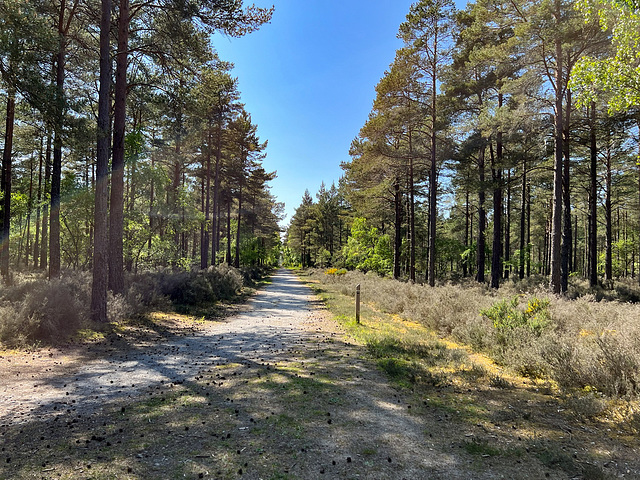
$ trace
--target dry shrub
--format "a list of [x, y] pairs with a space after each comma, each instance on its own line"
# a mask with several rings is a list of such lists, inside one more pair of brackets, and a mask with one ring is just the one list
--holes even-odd
[[88, 307], [90, 303], [90, 288], [91, 284], [89, 274], [80, 272], [67, 272], [60, 278], [49, 281], [43, 280], [31, 282], [19, 285], [12, 291], [15, 295], [11, 302], [5, 301], [0, 314], [0, 342], [9, 347], [23, 347], [35, 344], [41, 341], [47, 342], [63, 339], [74, 333], [88, 322]]
[[594, 392], [577, 392], [565, 398], [565, 405], [579, 418], [596, 418], [606, 413], [608, 409], [608, 404], [606, 399]]
[[[361, 284], [363, 301], [374, 303], [380, 310], [416, 321], [490, 355], [496, 360], [523, 375], [538, 378], [552, 378], [567, 392], [591, 389], [610, 397], [637, 397], [640, 391], [640, 305], [599, 299], [604, 297], [599, 290], [585, 291], [583, 296], [572, 299], [552, 296], [545, 290], [546, 279], [527, 279], [520, 282], [508, 281], [498, 292], [472, 281], [465, 281], [433, 288], [379, 277], [372, 273], [348, 272], [344, 275], [327, 275], [323, 272], [313, 272], [312, 277], [324, 283], [335, 283], [341, 292], [353, 295], [356, 284]], [[489, 318], [480, 314], [499, 302], [512, 301], [517, 298], [517, 308], [524, 312], [536, 298], [544, 305], [548, 315], [538, 329], [528, 324], [509, 324], [507, 328], [497, 329]], [[616, 290], [623, 291], [625, 298], [632, 298], [638, 288], [621, 281]], [[615, 290], [609, 290], [609, 295], [615, 296]], [[573, 291], [577, 288], [574, 280]]]
[[168, 297], [174, 304], [185, 305], [201, 305], [222, 300], [227, 300], [236, 296], [243, 286], [243, 275], [236, 269], [227, 265], [210, 266], [205, 271], [164, 271], [146, 274], [143, 281], [137, 282], [140, 286], [132, 288], [144, 304], [150, 305], [161, 302], [161, 297]]
[[0, 306], [0, 344], [4, 345], [9, 348], [25, 348], [37, 343], [30, 333], [35, 331], [38, 326], [37, 320], [30, 318], [22, 318], [19, 313], [15, 309], [15, 305], [7, 304]]
[[117, 323], [122, 321], [131, 316], [134, 310], [127, 300], [127, 297], [119, 294], [114, 296], [109, 290], [107, 300], [107, 315], [108, 321]]

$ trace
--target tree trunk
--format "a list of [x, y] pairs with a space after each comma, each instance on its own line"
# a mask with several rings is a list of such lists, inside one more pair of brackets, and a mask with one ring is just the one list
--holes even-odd
[[522, 280], [525, 274], [525, 256], [526, 252], [525, 248], [525, 231], [526, 209], [527, 176], [527, 163], [525, 157], [523, 161], [522, 186], [521, 191], [521, 202], [520, 223], [519, 264], [519, 279]]
[[6, 284], [10, 283], [9, 270], [9, 261], [10, 259], [9, 250], [11, 212], [12, 167], [13, 134], [14, 130], [15, 114], [15, 89], [9, 88], [7, 94], [6, 120], [4, 144], [2, 163], [2, 175], [1, 190], [4, 195], [2, 207], [2, 227], [0, 231], [0, 272]]
[[[416, 246], [415, 221], [415, 206], [414, 169], [413, 147], [412, 140], [412, 133], [409, 129], [409, 156], [410, 154], [409, 165], [409, 220], [410, 242], [409, 276], [410, 282], [415, 282], [416, 278], [415, 258]], [[431, 271], [430, 280], [433, 274]]]
[[[49, 203], [45, 203], [43, 207], [42, 226], [42, 235], [40, 257], [40, 269], [45, 270], [48, 268], [48, 260], [49, 230]], [[47, 137], [47, 144], [45, 156], [45, 173], [44, 190], [45, 192], [50, 190], [52, 164], [51, 158], [52, 152], [52, 136], [50, 131]]]
[[402, 215], [402, 195], [400, 189], [400, 183], [398, 178], [396, 176], [394, 184], [394, 196], [395, 218], [394, 254], [393, 278], [397, 280], [400, 276], [401, 259], [402, 239], [401, 229]]
[[[638, 193], [639, 207], [640, 205], [640, 162], [637, 162], [638, 178]], [[640, 226], [640, 206], [638, 209], [638, 222], [639, 228]], [[638, 126], [639, 130], [640, 128], [640, 115], [637, 120]], [[638, 154], [638, 158], [640, 158], [640, 144], [639, 142], [638, 147], [639, 151]], [[640, 275], [638, 275], [638, 280], [640, 285]], [[638, 257], [640, 260], [640, 253], [639, 251]], [[633, 262], [633, 265], [635, 265], [635, 262]]]
[[236, 268], [240, 268], [240, 244], [241, 236], [240, 232], [241, 228], [241, 220], [243, 193], [242, 189], [243, 185], [243, 181], [241, 177], [240, 180], [238, 199], [238, 209], [237, 220], [236, 243], [234, 265]]
[[66, 55], [65, 20], [66, 0], [61, 0], [58, 25], [59, 47], [56, 59], [56, 123], [54, 129], [53, 152], [53, 159], [51, 187], [50, 231], [49, 246], [49, 278], [57, 278], [60, 274], [60, 199], [62, 150], [62, 132], [64, 120], [64, 88]]
[[[564, 81], [563, 70], [563, 59], [562, 42], [559, 31], [557, 32], [555, 42], [556, 65], [555, 92], [555, 146], [552, 217], [550, 259], [551, 270], [550, 275], [550, 290], [556, 294], [560, 294], [562, 290], [562, 271], [561, 267], [562, 259], [561, 243], [562, 239], [562, 211], [563, 147], [563, 85]], [[560, 24], [561, 7], [560, 0], [555, 0], [555, 10], [556, 22]]]
[[231, 195], [229, 195], [227, 206], [227, 240], [226, 263], [231, 266], [231, 199]]
[[31, 158], [30, 161], [29, 171], [30, 175], [29, 182], [29, 188], [28, 203], [26, 220], [27, 224], [26, 230], [25, 257], [24, 264], [27, 269], [29, 265], [30, 245], [31, 214], [33, 207], [33, 173], [34, 167], [33, 162], [33, 158]]
[[125, 141], [128, 51], [129, 25], [129, 0], [120, 0], [119, 5], [118, 34], [118, 45], [116, 57], [116, 70], [114, 112], [113, 148], [109, 216], [109, 253], [108, 257], [109, 269], [109, 288], [115, 294], [124, 294], [123, 244], [124, 198]]
[[511, 260], [510, 254], [511, 240], [511, 168], [507, 170], [507, 179], [506, 202], [504, 237], [504, 262], [506, 266], [504, 270], [504, 278], [509, 279], [511, 272], [510, 260]]
[[[213, 214], [212, 229], [213, 234], [212, 245], [212, 265], [216, 265], [216, 258], [220, 243], [220, 232], [221, 228], [220, 223], [221, 216], [220, 195], [220, 176], [222, 156], [222, 120], [220, 117], [217, 124], [216, 141], [215, 162], [213, 206], [214, 216]], [[229, 258], [227, 263], [231, 262]]]
[[211, 131], [212, 125], [209, 124], [207, 145], [206, 158], [206, 166], [204, 186], [204, 228], [202, 237], [201, 254], [201, 269], [205, 269], [209, 266], [208, 258], [210, 237], [209, 230], [211, 227], [210, 216], [211, 162], [212, 133]]
[[567, 292], [569, 275], [572, 268], [571, 258], [572, 238], [571, 204], [570, 201], [570, 144], [569, 140], [571, 111], [572, 106], [571, 95], [571, 91], [567, 89], [567, 101], [565, 119], [563, 146], [564, 163], [563, 166], [563, 207], [564, 211], [563, 216], [562, 253], [561, 274], [561, 289], [563, 293]]
[[[531, 221], [530, 223], [531, 215], [530, 187], [530, 185], [527, 185], [526, 192], [526, 196], [527, 216], [526, 221], [527, 241], [526, 241], [528, 249], [531, 249]], [[526, 264], [527, 262], [526, 271], [526, 276], [530, 278], [531, 272], [531, 253], [530, 251], [526, 258]]]
[[[156, 213], [154, 208], [155, 198], [155, 155], [153, 150], [151, 156], [151, 165], [152, 173], [150, 185], [150, 194], [149, 217], [149, 228], [148, 249], [151, 250], [152, 246], [152, 242], [154, 229], [156, 225], [155, 217]], [[155, 136], [154, 138], [154, 145], [155, 143]]]
[[490, 146], [492, 169], [493, 191], [493, 233], [492, 250], [491, 273], [491, 279], [490, 284], [491, 288], [498, 289], [501, 281], [503, 268], [502, 263], [502, 199], [503, 195], [502, 190], [502, 169], [500, 164], [502, 157], [502, 135], [499, 131], [497, 141], [497, 163], [494, 157], [492, 144]]
[[486, 235], [485, 231], [486, 227], [485, 196], [485, 153], [486, 147], [483, 143], [479, 152], [478, 161], [479, 180], [480, 186], [478, 193], [478, 223], [477, 260], [477, 271], [476, 278], [479, 283], [484, 283], [485, 279], [485, 249]]
[[[437, 215], [437, 171], [436, 162], [437, 158], [436, 151], [437, 144], [436, 129], [437, 113], [436, 109], [437, 91], [437, 60], [434, 49], [434, 56], [431, 75], [432, 75], [431, 96], [431, 136], [430, 140], [431, 152], [431, 157], [429, 177], [429, 193], [430, 197], [429, 206], [429, 216], [430, 220], [429, 227], [429, 252], [428, 275], [428, 282], [431, 287], [435, 286], [435, 271], [436, 249]], [[437, 38], [433, 40], [437, 46]]]
[[108, 249], [108, 228], [107, 213], [108, 191], [108, 171], [110, 139], [110, 96], [109, 89], [111, 81], [111, 69], [109, 37], [111, 18], [111, 0], [102, 0], [100, 28], [100, 76], [98, 106], [96, 165], [95, 200], [94, 215], [94, 248], [92, 294], [91, 305], [91, 319], [96, 322], [107, 322], [107, 317]]
[[42, 180], [44, 157], [44, 147], [42, 137], [41, 140], [39, 155], [38, 178], [36, 216], [35, 235], [33, 249], [33, 265], [34, 269], [38, 267], [40, 236], [41, 209], [42, 193]]
[[612, 270], [612, 252], [613, 234], [612, 203], [611, 199], [612, 177], [612, 154], [609, 142], [608, 143], [606, 159], [605, 194], [605, 209], [606, 231], [605, 269], [605, 280], [610, 281], [613, 279]]

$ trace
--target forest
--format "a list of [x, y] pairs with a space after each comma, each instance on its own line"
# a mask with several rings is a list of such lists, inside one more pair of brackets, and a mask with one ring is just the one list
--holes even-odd
[[0, 3], [0, 98], [6, 118], [1, 127], [2, 153], [0, 268], [6, 296], [13, 293], [8, 287], [26, 279], [54, 282], [83, 272], [90, 287], [91, 319], [106, 322], [108, 301], [127, 295], [133, 275], [168, 269], [174, 272], [204, 271], [219, 264], [253, 267], [278, 262], [280, 241], [278, 223], [284, 208], [269, 191], [277, 172], [266, 171], [262, 164], [267, 143], [259, 138], [250, 114], [245, 108], [231, 64], [218, 57], [213, 43], [214, 33], [234, 37], [249, 34], [270, 21], [274, 9], [243, 5], [243, 1], [166, 0], [5, 0]]
[[375, 88], [376, 97], [368, 119], [351, 145], [350, 160], [342, 163], [343, 175], [337, 185], [323, 185], [314, 197], [307, 191], [287, 231], [284, 260], [295, 265], [354, 269], [431, 285], [469, 277], [496, 289], [507, 280], [540, 275], [552, 293], [566, 293], [570, 278], [585, 279], [591, 286], [611, 286], [614, 278], [640, 279], [640, 196], [638, 63], [638, 4], [634, 1], [508, 1], [480, 0], [459, 11], [451, 0], [415, 1], [397, 34], [403, 45]]

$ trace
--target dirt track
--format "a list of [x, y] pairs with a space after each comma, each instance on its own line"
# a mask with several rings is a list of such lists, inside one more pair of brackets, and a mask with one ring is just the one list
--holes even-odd
[[[474, 436], [443, 411], [431, 408], [426, 401], [402, 396], [362, 354], [361, 347], [351, 345], [295, 276], [282, 270], [273, 277], [273, 283], [258, 293], [243, 313], [220, 322], [207, 322], [193, 327], [153, 332], [134, 341], [126, 337], [111, 339], [109, 344], [70, 354], [43, 351], [31, 356], [5, 356], [0, 359], [0, 478], [75, 478], [78, 471], [91, 478], [184, 478], [320, 478], [417, 479], [568, 478], [528, 457], [497, 461], [467, 454], [460, 443]], [[177, 398], [172, 409], [156, 414], [169, 391]], [[120, 427], [125, 420], [136, 428]], [[191, 432], [176, 436], [177, 429]]]

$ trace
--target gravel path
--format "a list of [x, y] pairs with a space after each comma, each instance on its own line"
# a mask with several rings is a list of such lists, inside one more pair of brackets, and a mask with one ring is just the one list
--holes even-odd
[[[206, 322], [193, 328], [161, 335], [160, 339], [132, 342], [124, 338], [116, 339], [107, 355], [90, 354], [68, 358], [58, 351], [49, 354], [55, 367], [50, 372], [29, 370], [29, 359], [0, 358], [0, 435], [18, 439], [17, 429], [36, 430], [39, 422], [57, 436], [59, 420], [80, 419], [85, 437], [96, 438], [95, 429], [108, 424], [102, 418], [113, 418], [113, 412], [163, 390], [182, 387], [204, 392], [213, 412], [235, 409], [235, 414], [219, 421], [234, 421], [234, 453], [253, 449], [261, 466], [253, 473], [245, 467], [243, 478], [260, 478], [271, 467], [270, 478], [461, 479], [530, 478], [521, 465], [501, 466], [499, 474], [460, 449], [466, 434], [446, 414], [420, 401], [409, 399], [390, 386], [386, 378], [362, 357], [361, 347], [351, 345], [321, 308], [309, 289], [290, 273], [282, 270], [273, 276], [273, 282], [256, 294], [244, 312], [220, 322]], [[176, 478], [168, 472], [183, 467], [184, 459], [167, 454], [171, 447], [149, 445], [136, 455], [136, 462], [146, 462], [145, 473], [124, 478]], [[194, 437], [204, 455], [195, 455], [198, 460], [213, 455], [203, 433]], [[226, 452], [215, 458], [217, 466], [228, 460]], [[42, 366], [44, 352], [30, 358]], [[87, 451], [64, 458], [85, 458]], [[104, 460], [107, 470], [116, 459]], [[223, 377], [215, 368], [225, 368]], [[58, 461], [54, 457], [43, 468]], [[0, 478], [5, 478], [0, 463]], [[43, 447], [34, 445], [34, 453]]]
[[27, 421], [35, 415], [40, 417], [67, 409], [82, 413], [91, 413], [113, 399], [136, 397], [156, 384], [179, 384], [194, 380], [204, 362], [214, 363], [273, 362], [285, 352], [298, 345], [317, 340], [321, 334], [311, 332], [318, 318], [313, 316], [312, 295], [292, 274], [282, 271], [273, 277], [273, 282], [251, 299], [247, 311], [220, 323], [212, 323], [182, 336], [171, 336], [160, 344], [133, 345], [111, 357], [93, 360], [74, 371], [48, 378], [40, 374], [31, 380], [19, 375], [0, 384], [0, 424]]

